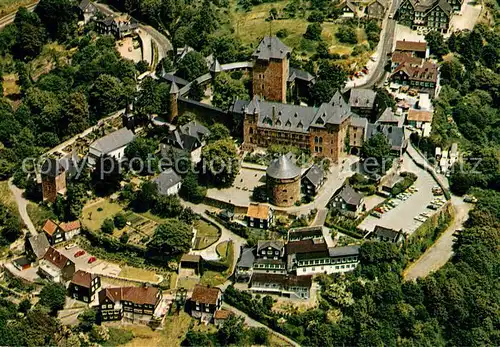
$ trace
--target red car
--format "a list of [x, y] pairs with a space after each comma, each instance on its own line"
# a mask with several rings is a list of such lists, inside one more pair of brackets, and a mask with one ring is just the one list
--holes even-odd
[[90, 264], [96, 261], [97, 260], [96, 257], [92, 256], [88, 259], [88, 263]]
[[79, 257], [85, 254], [86, 252], [83, 250], [79, 250], [81, 251], [77, 251], [74, 255], [75, 258]]

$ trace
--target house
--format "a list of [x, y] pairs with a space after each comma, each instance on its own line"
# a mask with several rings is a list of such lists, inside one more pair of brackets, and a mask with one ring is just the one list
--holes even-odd
[[74, 274], [68, 288], [69, 294], [73, 299], [79, 300], [88, 303], [94, 301], [96, 292], [101, 286], [100, 276], [81, 270], [77, 270]]
[[431, 124], [432, 122], [433, 116], [433, 112], [414, 109], [409, 109], [406, 121], [407, 124], [414, 127], [418, 129], [423, 129], [425, 124]]
[[390, 194], [392, 190], [396, 184], [401, 182], [405, 179], [398, 174], [394, 173], [392, 175], [388, 175], [384, 176], [381, 182], [382, 190]]
[[99, 12], [95, 5], [89, 0], [83, 0], [79, 3], [78, 7], [79, 17], [83, 19], [84, 23], [87, 24], [94, 17], [95, 17], [98, 12]]
[[217, 310], [214, 315], [214, 322], [215, 326], [219, 327], [223, 325], [226, 320], [232, 315], [233, 315], [233, 312], [227, 310], [221, 309], [219, 310]]
[[147, 286], [142, 287], [128, 287], [106, 288], [102, 289], [98, 295], [99, 305], [98, 312], [102, 321], [120, 320], [124, 317], [134, 318], [136, 315], [140, 315], [152, 317], [156, 308], [161, 300], [162, 294], [158, 288]]
[[370, 118], [374, 113], [376, 109], [376, 99], [377, 93], [373, 90], [360, 88], [362, 89], [351, 89], [349, 100], [349, 104], [352, 111], [358, 115]]
[[309, 72], [290, 67], [289, 69], [288, 84], [288, 89], [292, 92], [290, 93], [296, 97], [294, 98], [306, 97], [310, 95], [310, 91], [316, 80], [314, 76], [309, 73]]
[[286, 297], [298, 299], [308, 299], [310, 296], [310, 290], [312, 283], [312, 276], [300, 276], [284, 274], [255, 273], [252, 277], [249, 287], [251, 291], [259, 293], [267, 293], [280, 295]]
[[180, 260], [179, 265], [179, 271], [180, 273], [180, 269], [184, 269], [188, 268], [194, 270], [194, 272], [195, 276], [200, 274], [200, 264], [203, 259], [200, 255], [187, 254], [183, 254], [183, 255]]
[[400, 65], [404, 63], [410, 66], [415, 67], [421, 66], [424, 60], [424, 59], [417, 56], [414, 56], [413, 53], [409, 52], [401, 51], [396, 51], [392, 54], [391, 59], [391, 71], [392, 71]]
[[364, 207], [364, 198], [363, 194], [357, 192], [349, 185], [344, 185], [340, 191], [332, 198], [331, 206], [339, 210], [347, 213], [354, 216], [361, 212]]
[[303, 227], [290, 229], [287, 234], [287, 238], [288, 242], [315, 239], [322, 238], [323, 236], [323, 227], [321, 226], [313, 226], [311, 227]]
[[99, 160], [104, 156], [108, 156], [120, 161], [124, 158], [124, 152], [127, 145], [133, 141], [135, 137], [134, 133], [130, 130], [125, 127], [122, 128], [96, 140], [90, 145], [88, 157], [88, 162], [90, 166], [95, 167], [97, 160]]
[[179, 152], [184, 152], [190, 154], [191, 159], [194, 163], [198, 163], [201, 159], [201, 151], [206, 139], [210, 134], [209, 129], [195, 121], [193, 121], [178, 127], [174, 130], [168, 133], [166, 137], [161, 140], [160, 147], [161, 154], [163, 158], [172, 158], [172, 151]]
[[202, 321], [207, 322], [211, 322], [214, 315], [221, 307], [222, 303], [222, 290], [216, 287], [211, 287], [199, 285], [196, 285], [194, 289], [191, 297], [189, 301], [189, 307], [192, 317], [198, 318]]
[[395, 230], [381, 226], [377, 225], [369, 236], [369, 238], [374, 240], [381, 241], [385, 242], [398, 243], [402, 242], [404, 238], [404, 234], [402, 229], [398, 230], [399, 231]]
[[398, 127], [402, 127], [404, 124], [405, 117], [402, 115], [397, 115], [393, 112], [391, 108], [387, 107], [384, 111], [376, 121], [375, 124], [387, 125], [389, 126]]
[[63, 222], [59, 224], [52, 220], [53, 219], [48, 219], [45, 223], [42, 229], [43, 232], [46, 236], [51, 246], [61, 242], [71, 240], [72, 238], [80, 233], [81, 227], [80, 221], [77, 220], [68, 222]]
[[51, 158], [47, 158], [42, 165], [41, 170], [42, 190], [43, 200], [48, 202], [54, 203], [59, 195], [65, 195], [66, 191], [66, 171], [64, 167], [59, 160]]
[[351, 123], [349, 127], [349, 145], [351, 149], [351, 154], [359, 155], [365, 140], [367, 127], [368, 127], [368, 119], [356, 116], [351, 118]]
[[157, 177], [153, 179], [154, 184], [156, 182], [158, 194], [162, 196], [169, 195], [177, 195], [181, 187], [182, 182], [182, 178], [171, 168], [170, 168], [161, 172]]
[[[422, 42], [418, 41], [397, 40], [395, 47], [395, 52], [393, 55], [397, 53], [401, 54], [405, 54], [411, 57], [425, 59], [429, 57], [429, 49], [427, 45], [427, 42], [423, 41]], [[398, 56], [404, 59], [402, 55]]]
[[459, 154], [458, 149], [458, 144], [456, 143], [452, 143], [449, 153], [449, 158], [450, 166], [451, 168], [458, 159]]
[[381, 22], [384, 18], [385, 13], [388, 7], [388, 4], [386, 0], [375, 0], [366, 5], [365, 11], [368, 18], [369, 19], [375, 19]]
[[67, 222], [63, 222], [59, 224], [59, 228], [63, 231], [64, 235], [64, 239], [67, 241], [72, 239], [76, 236], [80, 234], [81, 226], [79, 219], [74, 221]]
[[39, 274], [43, 277], [53, 282], [60, 283], [70, 280], [73, 276], [75, 272], [75, 263], [69, 259], [64, 255], [51, 246], [46, 253], [39, 263]]
[[35, 262], [44, 257], [44, 256], [50, 247], [50, 244], [45, 233], [40, 233], [27, 238], [25, 245], [25, 251], [28, 258], [29, 259]]
[[401, 156], [405, 150], [407, 146], [407, 141], [405, 138], [404, 128], [390, 125], [377, 124], [373, 124], [369, 123], [367, 128], [365, 141], [367, 141], [373, 136], [380, 134], [384, 135], [387, 139], [389, 144], [391, 147], [391, 152], [396, 156]]
[[253, 271], [253, 265], [256, 258], [255, 254], [256, 250], [256, 247], [246, 247], [242, 246], [239, 259], [236, 265], [235, 271], [235, 275], [236, 281], [247, 281], [251, 278]]
[[438, 84], [438, 66], [432, 62], [425, 61], [420, 66], [411, 65], [405, 62], [399, 65], [392, 73], [389, 77], [391, 81], [400, 85], [409, 86], [409, 87], [418, 91], [427, 93], [433, 96], [435, 94], [435, 90]]
[[345, 272], [354, 270], [359, 263], [359, 246], [329, 247], [324, 239], [312, 239], [306, 240], [288, 242], [286, 246], [287, 262], [288, 271], [295, 272], [297, 276], [308, 276], [320, 273], [324, 273], [329, 274], [334, 273]]
[[259, 240], [257, 246], [257, 257], [253, 264], [253, 274], [259, 273], [263, 273], [286, 274], [286, 264], [283, 259], [284, 255], [285, 246], [283, 241], [273, 240]]
[[22, 256], [12, 261], [13, 266], [18, 270], [21, 271], [31, 268], [31, 261], [26, 257]]
[[50, 244], [53, 245], [65, 241], [64, 232], [58, 225], [58, 224], [51, 219], [48, 219], [45, 223], [42, 229], [42, 230], [45, 234]]
[[302, 189], [303, 193], [309, 196], [315, 196], [323, 185], [326, 179], [324, 172], [321, 168], [314, 164], [307, 171], [302, 177], [301, 181]]
[[358, 17], [357, 12], [358, 10], [355, 4], [350, 0], [345, 0], [339, 3], [338, 7], [342, 9], [342, 13], [341, 17], [345, 18], [349, 18]]
[[448, 31], [449, 25], [454, 8], [450, 5], [449, 1], [456, 7], [455, 2], [459, 2], [460, 0], [433, 0], [429, 1], [409, 0], [403, 0], [397, 9], [395, 17], [401, 25], [405, 25], [415, 30], [433, 30], [445, 33]]
[[248, 208], [246, 216], [247, 223], [249, 227], [253, 227], [263, 229], [269, 229], [273, 222], [273, 209], [268, 205], [261, 204], [255, 203], [251, 203]]
[[127, 36], [134, 35], [139, 27], [139, 23], [134, 19], [128, 15], [124, 15], [114, 16], [110, 15], [104, 19], [96, 21], [96, 29], [99, 34], [107, 35], [106, 34], [115, 36], [116, 39], [121, 39]]

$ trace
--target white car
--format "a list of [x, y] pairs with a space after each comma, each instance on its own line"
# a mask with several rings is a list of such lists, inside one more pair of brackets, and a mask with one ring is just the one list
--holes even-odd
[[64, 247], [66, 248], [64, 249], [69, 250], [76, 247], [76, 244], [69, 244]]

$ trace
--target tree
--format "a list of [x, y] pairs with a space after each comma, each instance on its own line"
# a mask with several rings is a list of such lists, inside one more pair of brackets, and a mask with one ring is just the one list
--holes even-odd
[[46, 29], [50, 37], [55, 40], [59, 40], [63, 41], [72, 35], [76, 32], [77, 16], [76, 8], [70, 0], [41, 0], [36, 7], [35, 10]]
[[157, 162], [156, 158], [154, 154], [158, 147], [158, 143], [155, 140], [142, 137], [137, 137], [130, 143], [126, 146], [124, 153], [129, 162], [129, 168], [143, 175], [148, 174], [155, 174], [157, 167]]
[[207, 139], [207, 143], [215, 142], [219, 140], [227, 139], [230, 138], [230, 132], [228, 128], [224, 125], [220, 123], [214, 123], [210, 128], [210, 134]]
[[207, 333], [202, 331], [195, 331], [190, 329], [187, 333], [185, 338], [181, 345], [184, 346], [205, 346], [209, 347], [214, 345]]
[[231, 345], [235, 344], [236, 345], [240, 344], [243, 340], [245, 336], [243, 321], [243, 317], [238, 316], [234, 315], [230, 315], [219, 329], [217, 333], [217, 338], [221, 345]]
[[269, 333], [267, 329], [265, 328], [258, 328], [252, 327], [248, 329], [248, 335], [250, 335], [252, 340], [253, 340], [253, 344], [258, 345], [263, 345], [265, 346], [269, 344]]
[[223, 186], [230, 186], [234, 181], [239, 171], [239, 160], [235, 145], [231, 140], [226, 139], [224, 140], [220, 140], [205, 146], [202, 150], [202, 154], [201, 156], [205, 171], [205, 179], [216, 186], [222, 187]]
[[156, 182], [150, 181], [144, 181], [140, 186], [136, 194], [135, 200], [133, 201], [133, 205], [136, 210], [141, 211], [147, 211], [153, 207], [158, 196], [158, 191]]
[[147, 245], [149, 251], [156, 255], [172, 255], [186, 253], [191, 248], [192, 232], [192, 228], [186, 224], [176, 219], [168, 219], [157, 227], [151, 240]]
[[332, 87], [329, 81], [324, 81], [320, 80], [316, 82], [311, 90], [311, 97], [315, 105], [319, 105], [323, 103], [326, 103], [330, 101], [335, 92], [335, 91]]
[[385, 173], [392, 165], [391, 147], [386, 137], [383, 134], [379, 133], [370, 138], [364, 142], [362, 149], [362, 155], [364, 156], [366, 165], [373, 165], [373, 166], [377, 172]]
[[321, 11], [315, 10], [314, 12], [313, 10], [307, 19], [310, 23], [311, 22], [323, 23], [324, 19], [324, 15]]
[[267, 187], [264, 185], [256, 187], [255, 187], [252, 194], [252, 199], [257, 202], [268, 202]]
[[176, 75], [189, 81], [195, 80], [194, 79], [208, 73], [208, 68], [205, 59], [201, 53], [195, 51], [191, 51], [184, 56], [179, 62], [177, 71]]
[[191, 87], [189, 91], [189, 98], [194, 100], [196, 101], [200, 101], [203, 99], [205, 92], [204, 86], [200, 85], [196, 80], [192, 82]]
[[115, 226], [113, 219], [109, 218], [106, 218], [103, 222], [101, 226], [101, 230], [103, 233], [111, 235], [113, 233]]
[[180, 216], [183, 210], [180, 200], [176, 195], [166, 195], [164, 196], [158, 196], [152, 210], [153, 213], [162, 217], [167, 218], [174, 218]]
[[315, 41], [320, 41], [321, 39], [322, 28], [320, 24], [316, 22], [315, 23], [309, 24], [304, 35], [304, 38]]
[[90, 106], [94, 114], [99, 117], [107, 115], [125, 106], [125, 99], [123, 93], [123, 86], [118, 78], [107, 74], [101, 74], [92, 86], [89, 93], [90, 97]]
[[240, 99], [244, 100], [248, 99], [248, 94], [242, 82], [241, 81], [232, 79], [228, 74], [224, 73], [220, 73], [215, 80], [213, 94], [213, 98], [212, 102], [214, 106], [218, 107], [224, 110], [228, 110], [235, 100]]
[[443, 35], [440, 32], [433, 30], [431, 31], [430, 31], [426, 34], [425, 38], [429, 46], [430, 52], [435, 55], [439, 58], [440, 58], [444, 55], [445, 55], [449, 52], [447, 44], [444, 41]]
[[114, 224], [115, 227], [121, 230], [122, 229], [124, 228], [127, 222], [127, 221], [124, 215], [120, 213], [119, 213], [115, 215], [113, 220]]
[[81, 92], [72, 92], [68, 97], [63, 107], [63, 121], [62, 128], [67, 130], [70, 135], [77, 134], [83, 131], [88, 128], [90, 122], [89, 113], [89, 106], [87, 102], [86, 96]]
[[96, 164], [95, 168], [92, 173], [92, 180], [96, 193], [102, 195], [108, 195], [115, 191], [119, 189], [121, 181], [123, 177], [122, 169], [120, 164], [117, 159], [108, 155], [105, 155], [96, 160]]
[[345, 25], [341, 25], [335, 35], [339, 41], [344, 43], [355, 44], [358, 42], [357, 35], [355, 29], [351, 26]]
[[143, 74], [145, 72], [149, 70], [149, 63], [147, 61], [143, 60], [140, 61], [136, 63], [136, 68], [139, 74]]
[[158, 92], [158, 84], [156, 80], [149, 76], [148, 76], [141, 81], [140, 89], [135, 106], [138, 111], [146, 115], [156, 114], [160, 113], [161, 102], [159, 93]]
[[81, 322], [78, 324], [78, 330], [82, 331], [83, 332], [90, 332], [96, 322], [96, 310], [89, 308], [84, 311], [78, 316], [78, 320]]
[[197, 175], [190, 170], [189, 170], [187, 174], [184, 178], [182, 184], [179, 194], [182, 198], [186, 200], [197, 204], [202, 202], [206, 194], [206, 189], [199, 185]]
[[58, 283], [49, 283], [44, 286], [40, 292], [39, 299], [40, 297], [39, 304], [44, 306], [48, 308], [52, 314], [56, 314], [58, 310], [60, 310], [64, 307], [66, 295], [66, 288], [62, 284]]
[[23, 299], [19, 304], [18, 308], [19, 312], [24, 313], [22, 314], [27, 314], [27, 312], [31, 309], [32, 305], [29, 299]]
[[37, 14], [29, 11], [24, 7], [21, 7], [17, 12], [14, 21], [17, 31], [16, 39], [14, 47], [14, 55], [21, 60], [28, 60], [37, 56], [40, 52], [46, 40], [46, 32]]
[[167, 57], [163, 57], [157, 65], [156, 70], [156, 75], [158, 76], [162, 76], [164, 72], [165, 73], [168, 73], [174, 70], [174, 67], [172, 61]]

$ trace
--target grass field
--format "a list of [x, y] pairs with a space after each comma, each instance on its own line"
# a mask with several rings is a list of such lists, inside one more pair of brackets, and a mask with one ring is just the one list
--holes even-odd
[[228, 248], [229, 244], [230, 241], [224, 241], [226, 242], [222, 242], [217, 245], [216, 250], [217, 254], [221, 257], [225, 258], [227, 255]]
[[6, 181], [0, 181], [0, 202], [4, 205], [16, 215], [19, 216], [19, 214], [16, 202], [14, 197], [8, 186], [8, 181], [4, 180]]
[[211, 286], [212, 287], [223, 284], [226, 280], [226, 277], [219, 272], [211, 271], [204, 271], [199, 284]]
[[155, 273], [151, 271], [144, 269], [126, 266], [123, 266], [122, 269], [119, 274], [120, 277], [143, 280], [144, 281], [149, 281], [156, 282], [158, 279]]
[[19, 95], [20, 91], [20, 87], [18, 84], [18, 76], [15, 74], [7, 74], [3, 76], [3, 80], [2, 84], [4, 92], [4, 96], [15, 96]]
[[36, 1], [30, 0], [0, 0], [0, 17], [2, 17], [15, 11], [20, 7], [23, 6], [27, 6], [34, 3]]
[[[307, 15], [303, 18], [299, 18], [276, 20], [271, 23], [266, 21], [269, 16], [270, 9], [275, 7], [280, 14], [289, 1], [280, 1], [253, 6], [251, 11], [247, 12], [237, 7], [236, 0], [231, 1], [231, 2], [231, 8], [232, 20], [236, 36], [240, 38], [243, 43], [252, 45], [255, 47], [263, 36], [269, 35], [270, 29], [274, 35], [278, 30], [285, 29], [290, 33], [287, 37], [282, 39], [284, 43], [306, 55], [310, 55], [314, 50], [315, 44], [302, 38], [306, 30], [309, 23], [306, 19]], [[329, 44], [331, 53], [348, 54], [351, 52], [353, 45], [339, 43], [334, 35], [338, 29], [338, 25], [334, 23], [325, 23], [321, 24], [323, 29], [322, 35], [323, 39]]]
[[35, 203], [31, 202], [27, 204], [27, 212], [35, 227], [36, 228], [41, 228], [48, 218], [49, 219], [56, 219], [56, 217], [52, 210], [45, 206], [39, 205]]
[[113, 203], [105, 199], [97, 203], [94, 203], [88, 206], [83, 208], [82, 215], [82, 221], [83, 225], [90, 229], [95, 231], [100, 230], [101, 226], [103, 222], [106, 218], [113, 218], [114, 215], [118, 213], [123, 212], [123, 207], [117, 203]]
[[197, 231], [196, 236], [194, 249], [202, 249], [206, 248], [216, 242], [220, 236], [219, 231], [215, 226], [201, 219], [195, 222], [194, 225]]

